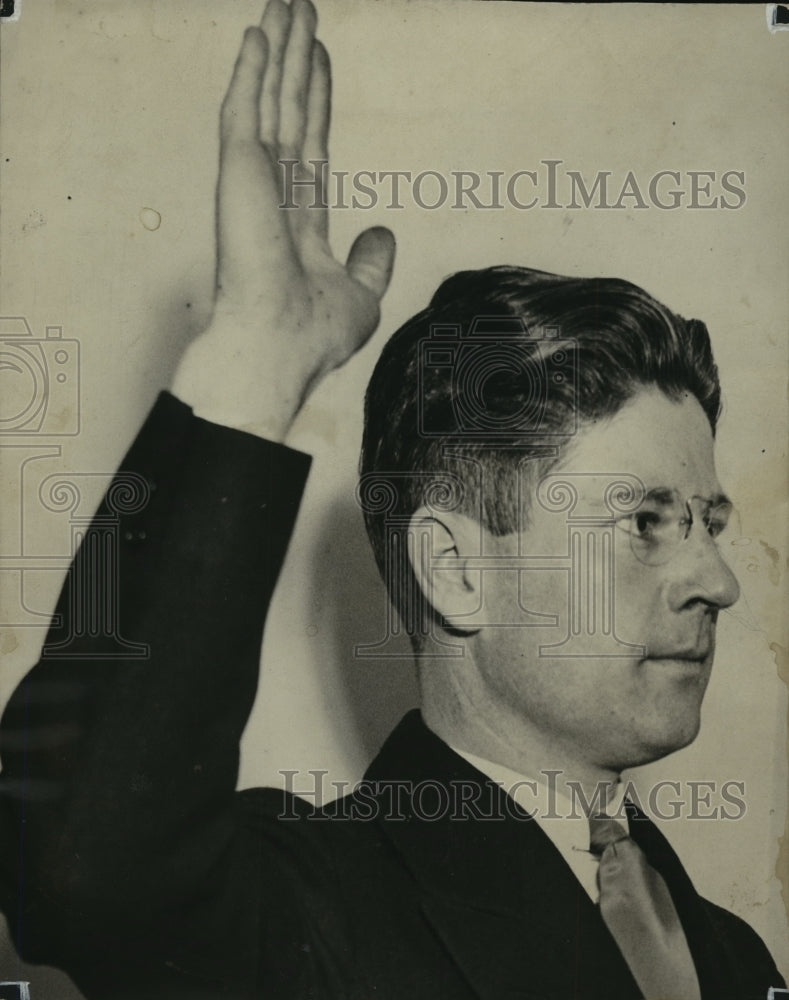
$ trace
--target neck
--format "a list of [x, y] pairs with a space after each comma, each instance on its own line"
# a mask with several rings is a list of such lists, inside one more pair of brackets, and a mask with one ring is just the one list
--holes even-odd
[[422, 692], [422, 715], [427, 726], [450, 746], [469, 754], [503, 766], [526, 777], [550, 782], [559, 793], [571, 797], [581, 790], [588, 801], [593, 801], [593, 797], [603, 785], [603, 796], [610, 800], [621, 777], [618, 770], [598, 765], [552, 734], [542, 732], [508, 711], [506, 707], [492, 703], [481, 691], [469, 691], [466, 687], [446, 684], [446, 673], [428, 668], [419, 679]]

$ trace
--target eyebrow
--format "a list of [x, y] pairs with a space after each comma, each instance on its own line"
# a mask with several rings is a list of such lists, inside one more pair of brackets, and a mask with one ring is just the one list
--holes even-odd
[[[667, 505], [673, 501], [679, 491], [670, 487], [661, 486], [647, 490], [644, 497], [645, 500], [651, 500], [663, 505]], [[717, 492], [710, 497], [706, 497], [695, 494], [684, 499], [700, 499], [710, 503], [713, 507], [725, 504], [732, 505], [732, 502], [728, 496], [721, 492]]]

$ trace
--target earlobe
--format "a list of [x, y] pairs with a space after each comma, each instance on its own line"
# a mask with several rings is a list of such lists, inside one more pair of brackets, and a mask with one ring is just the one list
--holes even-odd
[[464, 626], [464, 619], [477, 614], [480, 605], [479, 582], [480, 570], [469, 570], [468, 557], [478, 553], [480, 525], [465, 516], [456, 514], [445, 514], [438, 517], [422, 506], [411, 518], [407, 540], [409, 560], [415, 577], [426, 599], [447, 627], [459, 632], [470, 633], [478, 631], [478, 627]]

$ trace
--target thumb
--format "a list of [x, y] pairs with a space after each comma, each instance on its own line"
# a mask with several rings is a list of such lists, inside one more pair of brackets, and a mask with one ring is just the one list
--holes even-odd
[[382, 298], [390, 282], [395, 256], [395, 238], [391, 231], [384, 227], [373, 227], [361, 233], [354, 242], [349, 253], [346, 266], [349, 276], [372, 292], [378, 299]]

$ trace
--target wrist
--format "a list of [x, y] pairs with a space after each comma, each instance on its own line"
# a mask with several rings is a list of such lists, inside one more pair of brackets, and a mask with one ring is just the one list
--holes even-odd
[[213, 423], [233, 428], [280, 444], [284, 440], [300, 407], [303, 395], [299, 390], [291, 391], [276, 364], [239, 364], [237, 359], [222, 353], [222, 347], [227, 345], [226, 338], [210, 336], [208, 331], [187, 349], [175, 373], [170, 390], [173, 395], [192, 408], [195, 415]]

